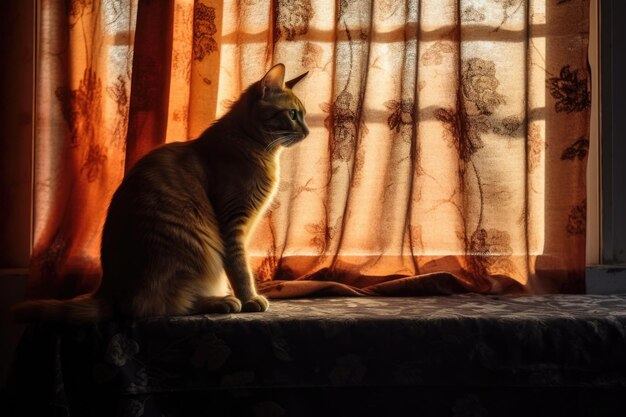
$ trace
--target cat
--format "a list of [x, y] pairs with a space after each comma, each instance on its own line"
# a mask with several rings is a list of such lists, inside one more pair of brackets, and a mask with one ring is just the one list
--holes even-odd
[[268, 310], [269, 301], [256, 291], [254, 279], [247, 261], [245, 243], [258, 218], [270, 201], [277, 187], [280, 151], [301, 141], [310, 133], [305, 120], [306, 109], [291, 90], [307, 73], [284, 83], [285, 66], [277, 63], [262, 78], [248, 87], [225, 115], [215, 122], [196, 139], [186, 142], [176, 142], [159, 147], [140, 159], [128, 173], [112, 197], [104, 225], [101, 244], [102, 281], [98, 291], [69, 300], [36, 300], [20, 303], [13, 310], [14, 317], [20, 322], [37, 321], [94, 322], [117, 316], [134, 318], [211, 313], [260, 312]]

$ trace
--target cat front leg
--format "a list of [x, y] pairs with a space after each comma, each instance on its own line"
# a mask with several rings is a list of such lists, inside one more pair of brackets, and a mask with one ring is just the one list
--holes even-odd
[[246, 312], [261, 312], [266, 311], [269, 307], [269, 302], [266, 297], [257, 294], [254, 279], [249, 267], [245, 253], [244, 240], [243, 234], [234, 232], [225, 241], [224, 268], [236, 296], [242, 303], [241, 311]]

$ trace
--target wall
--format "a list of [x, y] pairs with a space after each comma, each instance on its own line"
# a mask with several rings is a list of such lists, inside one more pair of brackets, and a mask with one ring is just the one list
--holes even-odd
[[22, 299], [24, 295], [26, 274], [29, 262], [31, 242], [31, 185], [32, 181], [31, 168], [33, 118], [33, 90], [35, 7], [36, 2], [32, 0], [4, 0], [0, 18], [0, 89], [0, 124], [2, 131], [0, 138], [0, 388], [4, 386], [11, 357], [22, 330], [21, 326], [16, 325], [5, 315], [9, 306]]

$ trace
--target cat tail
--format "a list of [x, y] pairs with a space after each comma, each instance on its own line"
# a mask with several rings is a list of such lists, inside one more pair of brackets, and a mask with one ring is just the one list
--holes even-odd
[[67, 300], [43, 299], [45, 300], [30, 300], [19, 303], [12, 307], [11, 311], [15, 321], [22, 323], [35, 322], [58, 322], [81, 323], [91, 323], [100, 321], [109, 317], [111, 314], [110, 308], [98, 297], [93, 294], [88, 294]]

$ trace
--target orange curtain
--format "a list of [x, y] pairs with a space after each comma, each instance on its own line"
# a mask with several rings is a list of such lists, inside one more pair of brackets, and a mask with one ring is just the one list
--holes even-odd
[[587, 63], [589, 1], [507, 0], [409, 0], [181, 1], [74, 1], [66, 3], [42, 1], [37, 109], [35, 220], [32, 291], [34, 295], [70, 295], [96, 288], [99, 278], [99, 238], [109, 199], [128, 168], [147, 151], [167, 141], [192, 139], [224, 112], [245, 86], [261, 77], [273, 63], [284, 62], [290, 77], [309, 70], [309, 76], [295, 88], [306, 107], [311, 136], [281, 156], [281, 181], [278, 194], [247, 245], [260, 289], [271, 297], [290, 297], [324, 293], [398, 295], [465, 292], [498, 293], [582, 292], [584, 285], [585, 249], [585, 165], [589, 142], [590, 78]]

